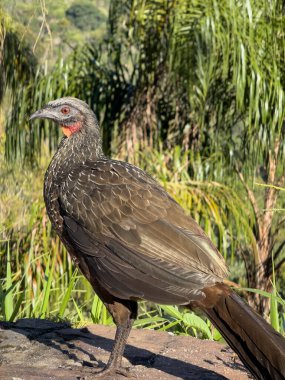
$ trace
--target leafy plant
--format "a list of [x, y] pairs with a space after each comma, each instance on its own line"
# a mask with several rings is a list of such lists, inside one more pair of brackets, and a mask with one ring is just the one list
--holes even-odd
[[138, 320], [135, 321], [135, 327], [142, 327], [152, 329], [157, 329], [160, 331], [170, 331], [180, 335], [192, 335], [202, 337], [209, 339], [213, 339], [213, 335], [209, 328], [208, 324], [203, 319], [192, 312], [182, 308], [182, 309], [176, 306], [160, 305], [156, 305], [149, 310], [145, 302], [141, 304], [141, 312]]
[[2, 103], [6, 89], [8, 88], [14, 92], [18, 89], [20, 82], [23, 85], [31, 79], [34, 75], [37, 62], [28, 45], [25, 41], [21, 41], [19, 24], [13, 23], [11, 18], [0, 7], [0, 104]]

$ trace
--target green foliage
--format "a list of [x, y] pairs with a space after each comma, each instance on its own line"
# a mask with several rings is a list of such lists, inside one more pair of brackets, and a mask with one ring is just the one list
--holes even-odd
[[176, 306], [156, 305], [151, 308], [149, 308], [145, 302], [140, 305], [141, 312], [138, 319], [135, 322], [134, 326], [142, 328], [157, 329], [160, 331], [170, 331], [179, 335], [190, 335], [213, 340], [214, 338], [215, 331], [211, 332], [207, 323], [199, 316], [185, 309]]
[[66, 12], [73, 4], [74, 0], [56, 1], [58, 0], [39, 1], [1, 0], [1, 7], [13, 19], [13, 23], [19, 25], [21, 29], [21, 34], [36, 56], [42, 64], [46, 64], [45, 60], [49, 58], [49, 63], [51, 68], [57, 57], [59, 50], [64, 57], [70, 53], [77, 44], [81, 45], [87, 41], [93, 40], [97, 43], [103, 39], [106, 33], [106, 24], [104, 21], [108, 14], [109, 0], [85, 0], [82, 4], [92, 9], [96, 8], [95, 18], [99, 15], [101, 21], [94, 30], [94, 17], [89, 19], [85, 22], [91, 22], [90, 26], [86, 25], [86, 30], [79, 30], [66, 16]]
[[18, 25], [14, 23], [8, 15], [0, 8], [0, 104], [2, 103], [5, 92], [8, 86], [14, 93], [18, 88], [20, 83], [24, 84], [34, 76], [35, 72], [36, 60], [26, 42], [21, 40], [20, 29]]
[[78, 29], [86, 31], [87, 30], [94, 30], [98, 28], [102, 23], [106, 21], [106, 17], [93, 5], [90, 3], [75, 3], [69, 7], [65, 12], [66, 16]]
[[[2, 306], [0, 311], [1, 319], [12, 320], [24, 317], [36, 317], [40, 318], [49, 317], [53, 318], [57, 317], [64, 318], [68, 314], [73, 321], [77, 321], [79, 315], [70, 314], [70, 300], [77, 297], [84, 301], [84, 297], [82, 297], [80, 287], [88, 282], [80, 276], [73, 274], [73, 268], [68, 255], [59, 244], [58, 239], [52, 236], [50, 225], [47, 221], [47, 217], [42, 212], [42, 208], [37, 208], [34, 214], [30, 213], [30, 219], [27, 226], [28, 230], [23, 237], [16, 242], [12, 230], [10, 233], [10, 241], [4, 240], [1, 242], [0, 259], [1, 264], [0, 277], [1, 286], [0, 303]], [[66, 294], [69, 294], [69, 309], [68, 307]]]
[[[278, 310], [277, 295], [276, 285], [275, 280], [275, 275], [273, 271], [273, 280], [274, 278], [273, 287], [273, 291], [270, 298], [270, 322], [273, 327], [278, 331], [280, 332], [280, 327]], [[283, 301], [283, 306], [285, 306], [285, 301]]]
[[266, 292], [258, 289], [246, 288], [241, 288], [238, 290], [260, 295], [263, 297], [268, 298], [270, 301], [270, 314], [269, 312], [270, 321], [271, 325], [279, 332], [284, 335], [285, 329], [285, 314], [284, 310], [285, 306], [285, 301], [282, 297], [278, 292], [275, 284], [275, 280], [274, 279], [273, 290], [270, 294], [270, 292]]
[[[205, 144], [211, 152], [222, 152], [222, 162], [243, 167], [243, 171], [250, 170], [251, 175], [256, 167], [274, 146], [275, 140], [279, 139], [282, 145], [281, 153], [284, 149], [284, 130], [283, 126], [284, 114], [284, 43], [283, 2], [278, 0], [273, 2], [261, 1], [224, 1], [208, 0], [203, 2], [183, 0], [179, 2], [147, 1], [143, 2], [133, 1], [133, 16], [138, 23], [137, 35], [143, 36], [151, 24], [158, 27], [167, 14], [170, 25], [168, 35], [170, 43], [163, 48], [168, 50], [169, 61], [165, 64], [171, 71], [169, 87], [171, 87], [171, 79], [180, 83], [182, 77], [187, 85], [186, 91], [188, 96], [191, 115], [190, 130], [196, 126], [199, 135], [198, 148], [205, 148]], [[157, 54], [154, 61], [159, 62]], [[160, 19], [151, 18], [150, 14]]]
[[[76, 51], [65, 64], [60, 62], [50, 74], [40, 71], [36, 79], [20, 92], [23, 105], [27, 111], [48, 100], [67, 94], [75, 95], [87, 101], [99, 114], [104, 130], [105, 152], [120, 150], [131, 159], [136, 149], [148, 146], [157, 148], [161, 141], [166, 146], [180, 145], [185, 149], [191, 148], [197, 155], [203, 153], [203, 158], [216, 156], [214, 162], [209, 161], [209, 166], [202, 169], [215, 178], [231, 173], [233, 167], [240, 168], [248, 175], [253, 172], [274, 147], [277, 138], [280, 142], [280, 158], [283, 153], [284, 132], [282, 127], [284, 118], [284, 33], [282, 20], [282, 2], [277, 0], [270, 7], [260, 0], [258, 6], [251, 1], [221, 1], [209, 0], [203, 2], [184, 0], [178, 4], [174, 1], [112, 2], [110, 7], [109, 28], [109, 38], [100, 48], [86, 47], [80, 52]], [[21, 150], [22, 154], [36, 147], [29, 143], [38, 132], [27, 124], [23, 130], [12, 132], [8, 123], [7, 136], [13, 136], [12, 145], [21, 139], [24, 145]], [[11, 123], [23, 125], [27, 123], [16, 109]], [[56, 78], [66, 82], [64, 92]], [[31, 134], [27, 140], [19, 136]], [[52, 90], [44, 92], [45, 84]], [[16, 97], [14, 107], [20, 98]]]

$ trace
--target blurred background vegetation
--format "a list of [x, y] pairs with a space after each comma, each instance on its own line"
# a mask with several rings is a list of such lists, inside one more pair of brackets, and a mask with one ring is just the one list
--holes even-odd
[[[110, 318], [86, 281], [75, 269], [64, 249], [51, 229], [44, 207], [42, 195], [43, 174], [61, 137], [58, 128], [47, 122], [29, 125], [28, 116], [48, 101], [63, 96], [76, 96], [86, 101], [94, 109], [101, 123], [104, 148], [107, 155], [134, 163], [152, 174], [204, 228], [223, 254], [230, 268], [230, 280], [240, 283], [240, 293], [282, 333], [285, 328], [284, 300], [285, 294], [285, 120], [285, 6], [282, 0], [140, 0], [104, 1], [2, 0], [0, 7], [0, 287], [0, 318], [11, 320], [23, 317], [45, 317], [70, 320], [74, 323], [94, 322], [111, 323]], [[142, 303], [137, 325], [216, 339], [220, 336], [207, 322], [194, 314], [175, 307]]]

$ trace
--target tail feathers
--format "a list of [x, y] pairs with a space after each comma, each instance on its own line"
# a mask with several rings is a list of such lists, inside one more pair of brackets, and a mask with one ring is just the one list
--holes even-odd
[[245, 365], [257, 379], [270, 380], [285, 380], [285, 339], [277, 332], [258, 314], [249, 306], [236, 294], [232, 292], [228, 295], [221, 296], [219, 300], [213, 308], [204, 309], [204, 311], [212, 322], [216, 326], [232, 349], [236, 352]]

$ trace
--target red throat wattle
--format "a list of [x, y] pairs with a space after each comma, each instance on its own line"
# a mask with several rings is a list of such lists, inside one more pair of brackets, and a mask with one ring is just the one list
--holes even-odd
[[80, 121], [79, 121], [75, 123], [67, 126], [68, 125], [61, 125], [63, 133], [68, 137], [69, 137], [74, 133], [80, 130], [82, 126], [82, 122]]

